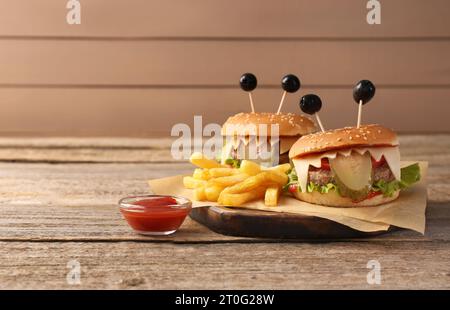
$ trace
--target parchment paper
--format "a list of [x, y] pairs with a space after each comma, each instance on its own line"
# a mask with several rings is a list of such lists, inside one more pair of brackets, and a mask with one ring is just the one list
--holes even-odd
[[[426, 177], [428, 165], [428, 162], [419, 162], [421, 173], [421, 180], [410, 188], [401, 191], [399, 198], [392, 202], [384, 205], [372, 207], [350, 208], [342, 208], [328, 207], [307, 203], [288, 196], [282, 196], [278, 206], [274, 207], [267, 207], [262, 200], [251, 202], [239, 207], [240, 208], [263, 210], [270, 212], [281, 212], [308, 215], [324, 218], [343, 224], [357, 230], [366, 232], [386, 230], [392, 225], [394, 226], [413, 230], [424, 234], [425, 228], [425, 213], [427, 197]], [[171, 177], [150, 180], [149, 183], [151, 189], [154, 194], [161, 194], [183, 196], [192, 200], [192, 190], [185, 189], [182, 182], [183, 176], [179, 175]], [[218, 205], [212, 202], [193, 201], [193, 207], [210, 206]], [[402, 162], [402, 166], [410, 165], [415, 162]]]

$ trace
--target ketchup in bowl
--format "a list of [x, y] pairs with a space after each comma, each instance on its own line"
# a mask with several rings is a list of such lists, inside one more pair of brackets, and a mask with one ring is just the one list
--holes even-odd
[[174, 233], [181, 225], [192, 208], [192, 204], [190, 200], [181, 197], [161, 195], [147, 195], [143, 196], [137, 196], [124, 198], [119, 201], [120, 211], [129, 224], [137, 233], [145, 235], [168, 235]]

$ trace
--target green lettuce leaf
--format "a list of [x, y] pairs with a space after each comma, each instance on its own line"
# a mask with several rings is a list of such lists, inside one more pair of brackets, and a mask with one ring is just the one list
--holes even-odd
[[[317, 191], [323, 194], [323, 193], [327, 193], [331, 190], [337, 190], [337, 188], [335, 184], [331, 183], [329, 183], [325, 185], [318, 185], [311, 182], [307, 185], [307, 192], [312, 193], [310, 192]], [[287, 191], [288, 190], [290, 185], [297, 185], [297, 190], [299, 191], [301, 190], [299, 185], [298, 184], [298, 177], [295, 170], [293, 168], [287, 172], [288, 178], [288, 182], [284, 187], [283, 185], [283, 190]]]
[[415, 162], [415, 164], [405, 167], [401, 169], [401, 176], [400, 189], [406, 188], [409, 187], [420, 180], [421, 177], [419, 164]]
[[[420, 168], [417, 162], [415, 164], [405, 167], [401, 169], [401, 181], [395, 180], [388, 182], [382, 180], [375, 182], [372, 186], [373, 191], [381, 191], [383, 195], [387, 197], [391, 197], [396, 191], [407, 188], [411, 186], [420, 180]], [[320, 185], [310, 182], [307, 186], [307, 192], [317, 191], [321, 193], [327, 193], [332, 190], [335, 190], [339, 195], [339, 188], [333, 183], [329, 183], [325, 185]], [[283, 188], [283, 190], [288, 190], [289, 186], [293, 184], [298, 185], [298, 177], [296, 173], [295, 169], [290, 169], [287, 173], [289, 179], [287, 184]], [[300, 190], [300, 187], [297, 189]]]
[[310, 182], [307, 186], [307, 192], [312, 193], [310, 192], [317, 191], [323, 194], [327, 193], [331, 190], [337, 190], [337, 186], [334, 184], [333, 183], [329, 183], [325, 185], [319, 185], [312, 182]]
[[380, 180], [373, 184], [372, 189], [375, 191], [379, 191], [386, 197], [391, 197], [396, 191], [400, 189], [399, 186], [400, 182], [396, 180], [389, 182], [387, 182], [383, 180]]
[[225, 160], [225, 164], [228, 165], [232, 166], [234, 168], [239, 168], [241, 163], [241, 160], [237, 159], [229, 158]]
[[405, 167], [401, 169], [401, 181], [396, 180], [388, 182], [381, 180], [373, 184], [373, 189], [376, 191], [381, 191], [384, 196], [390, 197], [398, 190], [404, 189], [409, 187], [420, 180], [420, 168], [418, 163]]
[[290, 185], [299, 183], [298, 182], [298, 177], [294, 168], [289, 169], [286, 173], [288, 177], [288, 182], [287, 184], [283, 186], [283, 190], [286, 191], [288, 190]]

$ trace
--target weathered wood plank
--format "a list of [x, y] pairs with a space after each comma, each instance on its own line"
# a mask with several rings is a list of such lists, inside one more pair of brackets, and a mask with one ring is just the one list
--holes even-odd
[[449, 85], [450, 75], [450, 63], [446, 57], [450, 52], [450, 40], [414, 42], [406, 41], [373, 42], [357, 41], [312, 41], [307, 43], [296, 41], [278, 41], [272, 42], [258, 41], [220, 42], [210, 41], [199, 42], [187, 41], [127, 41], [123, 42], [109, 41], [65, 41], [43, 40], [0, 40], [0, 66], [2, 70], [0, 77], [0, 84], [9, 85], [43, 85], [142, 86], [221, 86], [233, 87], [242, 73], [247, 71], [256, 73], [260, 85], [270, 85], [278, 89], [282, 75], [292, 72], [299, 75], [305, 85], [338, 86], [351, 86], [362, 78], [370, 78], [378, 85], [403, 86], [428, 85], [426, 86]]
[[169, 149], [173, 139], [170, 137], [164, 137], [160, 136], [156, 137], [137, 138], [123, 137], [31, 137], [15, 137], [8, 136], [4, 137], [0, 137], [0, 148], [25, 148], [48, 149], [74, 149], [81, 148], [104, 149]]
[[[45, 162], [65, 163], [69, 162], [118, 163], [158, 163], [179, 162], [172, 158], [170, 150], [171, 144], [177, 137], [149, 138], [50, 138], [0, 138], [0, 161]], [[403, 134], [399, 136], [402, 160], [417, 160], [428, 161], [432, 168], [440, 166], [446, 167], [450, 159], [450, 138], [450, 134], [418, 135], [407, 135]], [[441, 171], [437, 170], [438, 175], [432, 175], [437, 177]]]
[[[193, 127], [194, 115], [202, 116], [204, 125], [208, 123], [222, 124], [229, 116], [249, 109], [248, 97], [237, 86], [230, 89], [87, 89], [4, 88], [0, 92], [0, 132], [2, 136], [16, 134], [32, 136], [52, 135], [57, 136], [122, 136], [138, 137], [153, 136], [158, 133], [162, 136], [169, 136], [173, 126], [178, 123], [185, 123]], [[379, 123], [405, 133], [423, 133], [450, 132], [450, 125], [448, 118], [450, 106], [445, 98], [450, 98], [450, 89], [414, 89], [384, 88], [377, 88], [377, 95], [371, 104], [364, 107], [363, 123]], [[340, 89], [321, 89], [305, 87], [297, 94], [287, 96], [283, 111], [300, 113], [298, 102], [301, 95], [308, 93], [318, 93], [324, 104], [320, 114], [325, 128], [336, 128], [356, 124], [357, 107], [351, 96], [351, 87]], [[253, 95], [257, 111], [274, 111], [280, 99], [280, 88], [274, 89], [257, 89]], [[427, 102], [433, 102], [433, 109], [428, 108]], [[406, 107], [398, 102], [408, 103]], [[232, 83], [237, 81], [235, 76]], [[30, 108], [32, 102], [32, 114]]]
[[129, 241], [154, 242], [185, 243], [249, 242], [254, 239], [221, 235], [213, 232], [189, 218], [185, 222], [179, 232], [170, 236], [142, 236], [134, 233], [120, 214], [117, 205], [99, 206], [87, 206], [36, 205], [15, 207], [0, 206], [1, 217], [0, 222], [0, 241], [7, 241], [94, 241], [99, 242], [106, 241], [110, 242]]
[[218, 1], [194, 0], [188, 2], [181, 0], [164, 1], [160, 0], [129, 0], [125, 2], [118, 0], [91, 0], [82, 2], [82, 25], [71, 26], [66, 23], [65, 16], [67, 12], [65, 4], [57, 0], [43, 0], [32, 2], [25, 0], [1, 0], [0, 4], [5, 7], [0, 13], [0, 35], [5, 36], [107, 37], [171, 37], [186, 38], [197, 37], [276, 38], [280, 37], [295, 38], [339, 37], [352, 38], [367, 37], [371, 38], [400, 37], [434, 37], [449, 36], [450, 24], [446, 14], [450, 8], [447, 0], [434, 0], [430, 1], [410, 0], [382, 1], [382, 24], [375, 26], [366, 24], [366, 2], [351, 0], [318, 0], [314, 1], [302, 0], [285, 0], [275, 5], [271, 0], [222, 0]]
[[[102, 289], [134, 288], [149, 289], [309, 289], [438, 289], [450, 289], [450, 246], [449, 242], [439, 243], [365, 243], [273, 244], [245, 244], [185, 245], [155, 244], [127, 242], [114, 243], [0, 242], [0, 289], [20, 289], [53, 289], [57, 288]], [[367, 275], [370, 270], [366, 268], [368, 260], [379, 260], [381, 267], [381, 285], [367, 285]], [[81, 265], [80, 285], [67, 285], [66, 276], [70, 269], [66, 266], [69, 261], [76, 259]]]
[[[170, 175], [191, 173], [193, 167], [187, 163], [150, 163], [154, 160], [165, 159], [152, 154], [167, 154], [171, 139], [61, 139], [12, 139], [2, 138], [0, 142], [4, 147], [0, 148], [0, 152], [7, 150], [16, 156], [9, 159], [50, 160], [59, 160], [61, 164], [31, 163], [0, 163], [0, 240], [116, 240], [162, 240], [139, 237], [131, 232], [119, 214], [116, 203], [123, 196], [148, 193], [147, 180]], [[450, 175], [448, 151], [450, 142], [448, 135], [430, 136], [420, 135], [400, 137], [404, 159], [415, 159], [428, 160], [430, 164], [428, 179], [429, 191], [428, 223], [425, 238], [412, 232], [400, 231], [371, 240], [397, 241], [406, 240], [412, 241], [449, 240], [450, 234], [446, 224], [450, 216], [450, 186], [448, 182]], [[207, 242], [242, 241], [244, 238], [232, 238], [215, 234], [188, 219], [183, 230], [175, 236], [161, 239], [176, 242]], [[111, 161], [105, 164], [62, 164], [70, 160], [100, 160]], [[32, 154], [40, 154], [42, 158], [22, 157], [25, 152]], [[125, 160], [148, 161], [141, 163], [116, 163]], [[85, 157], [81, 156], [86, 150], [89, 156]], [[125, 144], [126, 151], [120, 148]]]
[[[258, 239], [227, 236], [215, 233], [203, 226], [188, 218], [178, 233], [170, 236], [156, 237], [141, 236], [132, 232], [118, 211], [117, 205], [113, 204], [100, 206], [101, 205], [68, 206], [55, 202], [47, 204], [22, 205], [14, 204], [8, 205], [0, 204], [0, 241], [94, 241], [98, 242], [105, 241], [113, 242], [126, 241], [188, 243], [257, 242], [263, 243], [296, 242], [315, 242], [310, 240], [294, 240]], [[367, 238], [351, 239], [355, 242], [371, 241], [394, 242], [425, 242], [450, 241], [450, 228], [447, 224], [450, 220], [450, 203], [444, 204], [430, 204], [427, 211], [427, 224], [425, 236], [415, 232], [404, 230], [395, 231], [388, 234]], [[338, 239], [342, 241], [346, 239]]]
[[[165, 238], [144, 238], [132, 233], [120, 216], [116, 203], [123, 196], [149, 193], [146, 180], [170, 175], [191, 173], [192, 169], [190, 164], [46, 164], [0, 163], [0, 172], [0, 240], [113, 240], [169, 240], [173, 242], [218, 242], [244, 240], [244, 238], [236, 238], [217, 235], [188, 219], [183, 231], [173, 237]], [[446, 181], [450, 175], [450, 169], [430, 167], [429, 172], [430, 176], [428, 222], [425, 238], [414, 232], [400, 231], [384, 236], [377, 237], [376, 240], [391, 240], [395, 241], [408, 240], [424, 241], [437, 240], [449, 240], [450, 232], [447, 223], [450, 217], [450, 188]], [[436, 178], [431, 177], [438, 173], [442, 174]]]
[[[192, 174], [193, 167], [189, 164], [90, 164], [66, 164], [62, 165], [42, 164], [0, 163], [0, 186], [2, 190], [0, 196], [0, 202], [11, 204], [21, 204], [50, 203], [56, 199], [64, 205], [105, 205], [117, 203], [118, 199], [128, 194], [148, 193], [147, 180], [151, 179], [180, 174]], [[448, 180], [450, 176], [450, 169], [443, 167], [429, 167], [427, 179], [429, 188], [428, 199], [432, 202], [443, 202], [450, 201], [449, 194], [450, 194]], [[439, 189], [444, 189], [441, 193]]]
[[0, 161], [35, 162], [41, 162], [64, 163], [70, 162], [105, 163], [137, 163], [173, 162], [177, 162], [171, 155], [170, 149], [144, 149], [134, 148], [130, 149], [122, 148], [49, 148], [0, 148]]
[[[0, 288], [86, 288], [199, 289], [211, 288], [272, 289], [281, 285], [290, 289], [313, 288], [365, 289], [382, 288], [449, 288], [450, 226], [450, 189], [447, 181], [450, 175], [444, 156], [448, 156], [446, 134], [432, 140], [425, 136], [404, 136], [401, 140], [406, 157], [426, 156], [431, 162], [429, 173], [429, 205], [427, 211], [427, 225], [425, 237], [411, 231], [402, 230], [374, 238], [335, 243], [285, 243], [275, 240], [238, 238], [219, 235], [188, 219], [179, 232], [171, 237], [151, 238], [139, 236], [131, 232], [118, 211], [116, 203], [121, 196], [148, 192], [146, 179], [181, 173], [188, 173], [193, 169], [188, 163], [128, 163], [92, 164], [0, 163], [0, 269]], [[119, 151], [121, 143], [116, 140], [102, 140], [100, 144], [92, 140], [76, 140], [65, 143], [44, 139], [30, 142], [25, 139], [7, 140], [2, 141], [9, 149], [50, 150], [91, 150], [92, 154]], [[367, 261], [377, 259], [382, 266], [382, 285], [374, 287], [366, 283]], [[66, 283], [67, 263], [74, 258], [81, 263], [81, 286], [71, 286]], [[143, 139], [124, 143], [129, 151], [141, 152], [150, 140]], [[164, 143], [148, 143], [148, 151], [165, 151], [169, 143], [167, 139]]]

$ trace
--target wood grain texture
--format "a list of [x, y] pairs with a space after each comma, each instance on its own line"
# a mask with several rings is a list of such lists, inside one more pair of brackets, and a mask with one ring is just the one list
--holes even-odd
[[[185, 163], [151, 163], [152, 159], [161, 162], [168, 158], [146, 157], [147, 152], [143, 151], [142, 146], [148, 144], [151, 153], [151, 145], [157, 144], [156, 139], [117, 139], [100, 139], [96, 148], [95, 139], [87, 139], [82, 142], [78, 139], [71, 140], [43, 139], [37, 140], [3, 138], [0, 142], [11, 147], [16, 146], [16, 153], [19, 159], [23, 148], [34, 149], [42, 154], [56, 146], [63, 150], [90, 149], [90, 154], [102, 154], [103, 160], [111, 162], [97, 164], [83, 163], [87, 158], [60, 153], [58, 158], [59, 164], [46, 164], [50, 157], [40, 159], [43, 163], [15, 163], [5, 162], [0, 164], [0, 186], [2, 190], [0, 197], [0, 240], [110, 240], [162, 240], [159, 238], [151, 239], [138, 236], [132, 233], [121, 218], [116, 203], [121, 197], [149, 193], [146, 180], [171, 175], [192, 173], [192, 165]], [[447, 224], [449, 216], [450, 187], [447, 181], [450, 177], [450, 171], [448, 167], [448, 144], [450, 140], [446, 134], [432, 140], [429, 136], [401, 136], [402, 151], [404, 160], [422, 159], [430, 162], [428, 181], [429, 193], [428, 225], [425, 238], [413, 232], [401, 231], [387, 235], [392, 240], [447, 240], [449, 235]], [[172, 238], [161, 238], [176, 242], [216, 242], [243, 240], [216, 235], [197, 224], [187, 220], [184, 231]], [[117, 154], [120, 149], [107, 148], [113, 146], [118, 147], [120, 141], [127, 146], [127, 152]], [[121, 161], [135, 160], [140, 157], [143, 162], [117, 164]], [[165, 139], [158, 146], [162, 149], [169, 146], [169, 140]], [[63, 161], [77, 161], [81, 163], [68, 164]], [[119, 154], [123, 156], [120, 161], [115, 161]], [[64, 140], [67, 146], [61, 145]]]
[[[204, 125], [211, 122], [222, 124], [229, 115], [249, 110], [248, 97], [237, 87], [230, 89], [92, 89], [0, 89], [0, 98], [0, 115], [0, 135], [29, 135], [34, 136], [47, 135], [62, 136], [66, 135], [145, 136], [158, 134], [168, 136], [173, 125], [184, 122], [192, 127], [194, 115], [202, 115]], [[364, 107], [363, 116], [363, 123], [381, 123], [400, 132], [450, 132], [450, 125], [448, 121], [450, 89], [401, 89], [379, 88], [373, 101]], [[357, 106], [352, 99], [351, 88], [337, 89], [319, 89], [306, 87], [297, 94], [287, 96], [283, 109], [287, 112], [301, 113], [298, 106], [299, 97], [307, 93], [316, 93], [322, 98], [323, 104], [321, 116], [325, 128], [335, 128], [357, 124]], [[257, 89], [253, 95], [257, 111], [275, 111], [281, 96], [280, 89]]]
[[[115, 243], [60, 243], [0, 242], [0, 288], [94, 289], [280, 289], [450, 289], [450, 245], [446, 243], [365, 243], [277, 244], [227, 244], [205, 245], [198, 244], [186, 245], [156, 244], [127, 242]], [[67, 285], [66, 276], [69, 271], [66, 264], [75, 258], [81, 265], [81, 286]], [[368, 285], [366, 278], [369, 271], [366, 267], [368, 260], [377, 259], [381, 266], [381, 285]]]
[[[0, 241], [25, 241], [48, 242], [60, 241], [69, 242], [81, 241], [90, 242], [120, 242], [124, 241], [183, 243], [209, 243], [240, 242], [249, 243], [314, 242], [314, 240], [302, 238], [281, 240], [276, 238], [261, 239], [227, 236], [216, 233], [188, 218], [176, 234], [169, 236], [142, 236], [134, 233], [123, 219], [118, 210], [117, 201], [125, 195], [117, 193], [104, 193], [105, 198], [97, 200], [88, 194], [83, 196], [75, 190], [67, 194], [63, 194], [61, 189], [60, 198], [55, 197], [50, 201], [46, 201], [45, 193], [30, 198], [31, 193], [19, 193], [5, 197], [1, 197], [0, 218]], [[394, 231], [384, 235], [356, 238], [329, 237], [320, 241], [343, 241], [350, 240], [354, 242], [407, 242], [411, 241], [424, 242], [450, 241], [450, 229], [447, 224], [450, 219], [450, 207], [448, 201], [444, 203], [430, 203], [428, 207], [426, 232], [424, 236], [416, 232], [401, 230]], [[103, 199], [111, 202], [104, 205], [100, 204]], [[139, 184], [127, 183], [137, 189]], [[9, 199], [14, 201], [8, 203], [3, 202]], [[99, 197], [99, 188], [95, 197]], [[93, 181], [85, 183], [92, 185]], [[103, 192], [109, 192], [105, 188]]]
[[[0, 137], [0, 161], [39, 162], [64, 163], [73, 162], [85, 163], [89, 162], [106, 163], [157, 163], [182, 162], [173, 159], [170, 152], [171, 145], [176, 137], [144, 138], [108, 138], [110, 137], [60, 138]], [[399, 137], [402, 160], [417, 160], [428, 161], [432, 167], [445, 168], [450, 160], [450, 155], [446, 150], [450, 148], [450, 134], [435, 134], [431, 135], [421, 134], [400, 134]]]
[[366, 1], [352, 0], [314, 0], [279, 0], [275, 6], [272, 0], [252, 0], [248, 1], [230, 0], [209, 1], [205, 0], [193, 0], [189, 1], [177, 0], [168, 1], [160, 0], [91, 0], [82, 2], [82, 25], [71, 26], [66, 23], [65, 16], [67, 12], [64, 2], [57, 0], [16, 0], [12, 1], [2, 0], [0, 4], [3, 8], [0, 12], [0, 36], [16, 36], [99, 37], [114, 38], [179, 37], [264, 38], [315, 38], [319, 37], [340, 38], [356, 38], [361, 37], [378, 38], [395, 37], [406, 38], [450, 36], [450, 24], [447, 14], [450, 7], [448, 1], [444, 0], [421, 1], [417, 0], [382, 1], [382, 23], [376, 27], [366, 24]]
[[236, 90], [239, 77], [244, 72], [253, 72], [259, 79], [259, 85], [272, 85], [278, 89], [282, 76], [291, 72], [299, 75], [305, 85], [342, 86], [350, 87], [363, 78], [370, 78], [376, 85], [423, 85], [450, 85], [450, 62], [447, 57], [450, 52], [450, 41], [426, 41], [422, 42], [400, 41], [387, 42], [333, 41], [315, 41], [311, 42], [285, 41], [268, 42], [262, 41], [241, 41], [237, 42], [211, 41], [200, 42], [192, 41], [112, 41], [66, 41], [26, 40], [0, 40], [0, 66], [2, 70], [0, 77], [0, 85], [75, 85], [112, 86], [116, 85], [191, 86], [228, 86]]
[[[449, 274], [450, 198], [448, 159], [448, 136], [409, 135], [401, 136], [402, 152], [405, 158], [430, 161], [429, 178], [429, 202], [427, 210], [426, 236], [404, 230], [368, 239], [360, 239], [350, 242], [298, 243], [261, 239], [239, 238], [219, 235], [188, 219], [178, 233], [170, 237], [141, 237], [131, 232], [117, 210], [116, 202], [122, 195], [148, 193], [146, 179], [190, 172], [193, 168], [187, 163], [117, 163], [109, 157], [110, 163], [67, 163], [51, 164], [43, 162], [27, 163], [13, 163], [10, 158], [0, 164], [0, 289], [53, 289], [57, 288], [72, 289], [104, 288], [115, 289], [249, 289], [352, 288], [367, 289], [408, 288], [413, 289], [450, 288]], [[31, 151], [89, 149], [92, 154], [120, 151], [120, 144], [135, 155], [144, 150], [162, 150], [168, 146], [170, 140], [144, 139], [14, 139], [0, 138], [0, 144], [16, 151], [19, 158], [24, 148]], [[366, 281], [368, 260], [377, 259], [382, 266], [382, 286], [369, 286]], [[81, 286], [71, 286], [66, 283], [67, 263], [74, 258], [81, 263]]]

